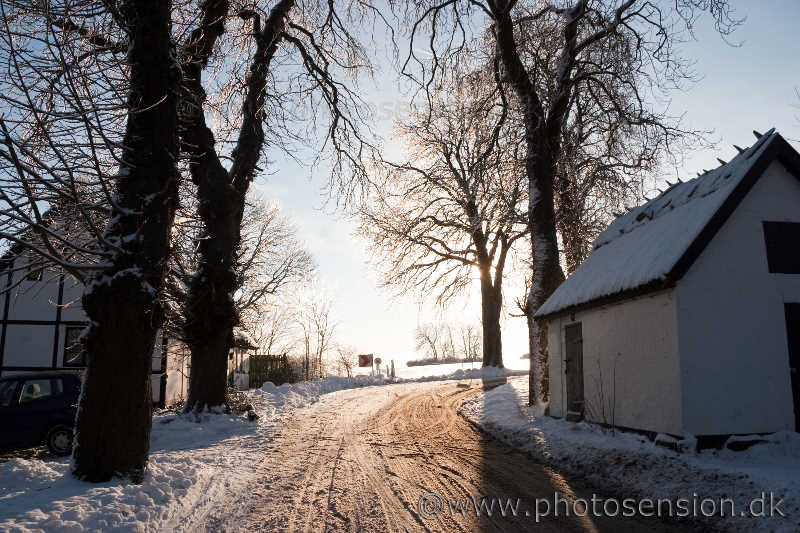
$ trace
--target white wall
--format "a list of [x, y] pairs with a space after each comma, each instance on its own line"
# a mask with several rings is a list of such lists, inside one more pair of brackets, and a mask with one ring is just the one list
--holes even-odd
[[676, 287], [683, 390], [684, 429], [693, 434], [759, 433], [794, 428], [794, 421], [783, 302], [800, 302], [800, 275], [769, 274], [768, 270], [762, 220], [800, 222], [800, 181], [792, 176], [779, 163], [772, 163]]
[[584, 393], [587, 405], [586, 419], [593, 422], [609, 423], [628, 428], [681, 435], [680, 367], [677, 350], [675, 297], [673, 289], [614, 304], [576, 313], [574, 322], [566, 315], [549, 320], [550, 385], [550, 415], [565, 416], [566, 384], [563, 361], [566, 356], [564, 348], [564, 328], [571, 323], [582, 322], [583, 341]]
[[52, 366], [53, 347], [55, 330], [53, 325], [31, 325], [9, 324], [7, 326], [3, 362], [3, 366], [22, 366], [41, 367], [49, 370]]
[[[38, 282], [28, 281], [24, 279], [26, 272], [23, 270], [14, 272], [11, 283], [12, 289], [10, 294], [8, 319], [13, 320], [56, 320], [56, 303], [58, 299], [58, 278], [48, 271], [43, 274], [43, 281]], [[21, 260], [17, 259], [14, 263], [16, 267]], [[1, 281], [5, 285], [6, 279]]]

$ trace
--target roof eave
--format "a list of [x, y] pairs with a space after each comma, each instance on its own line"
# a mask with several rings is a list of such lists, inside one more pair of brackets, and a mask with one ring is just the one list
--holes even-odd
[[648, 294], [673, 288], [676, 284], [676, 280], [664, 278], [662, 279], [657, 279], [631, 289], [628, 289], [570, 306], [541, 315], [535, 315], [535, 320], [550, 320], [554, 318], [579, 312], [598, 307], [615, 304], [621, 301], [648, 295]]
[[682, 278], [694, 263], [708, 244], [725, 223], [771, 163], [777, 159], [786, 168], [788, 172], [800, 180], [800, 156], [780, 134], [775, 133], [769, 144], [759, 155], [757, 159], [730, 194], [678, 260], [666, 276], [676, 281]]

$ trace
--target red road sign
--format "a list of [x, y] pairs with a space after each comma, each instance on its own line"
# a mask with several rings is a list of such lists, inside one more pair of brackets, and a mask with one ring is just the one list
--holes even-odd
[[372, 362], [373, 354], [361, 354], [357, 357], [359, 357], [359, 367], [370, 367], [372, 366]]

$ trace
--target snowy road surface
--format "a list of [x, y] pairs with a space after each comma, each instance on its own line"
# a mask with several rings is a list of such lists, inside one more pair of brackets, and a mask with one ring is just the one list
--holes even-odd
[[[535, 498], [553, 498], [556, 491], [562, 498], [591, 498], [593, 490], [540, 464], [504, 444], [475, 430], [456, 410], [463, 401], [483, 388], [480, 380], [406, 384], [345, 391], [326, 395], [313, 405], [296, 411], [261, 457], [253, 457], [258, 472], [236, 503], [208, 513], [205, 525], [206, 531], [668, 531], [679, 530], [680, 524], [666, 524], [652, 519], [563, 517], [534, 519]], [[491, 517], [487, 517], [485, 507], [478, 516], [469, 499], [496, 498]], [[519, 497], [515, 518], [509, 506], [503, 518], [499, 509], [510, 498], [513, 506]], [[462, 503], [463, 513], [451, 508]], [[425, 505], [420, 511], [419, 502], [425, 496]]]

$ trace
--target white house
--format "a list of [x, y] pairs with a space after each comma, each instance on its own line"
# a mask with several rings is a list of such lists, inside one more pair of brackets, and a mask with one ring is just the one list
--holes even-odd
[[571, 417], [638, 430], [682, 436], [720, 437], [725, 435], [767, 433], [782, 430], [800, 430], [800, 186], [800, 155], [773, 129], [727, 163], [688, 182], [679, 182], [657, 197], [617, 218], [595, 241], [590, 255], [541, 307], [535, 317], [548, 323], [550, 414], [559, 417]]
[[[13, 246], [0, 260], [0, 360], [0, 376], [18, 373], [59, 370], [81, 372], [86, 365], [86, 355], [77, 340], [88, 321], [81, 307], [82, 284], [64, 272], [49, 270], [41, 271], [40, 267], [26, 268], [28, 257], [19, 246]], [[152, 391], [154, 404], [163, 406], [185, 398], [188, 372], [188, 357], [182, 357], [183, 344], [160, 336], [156, 340], [152, 368]]]

